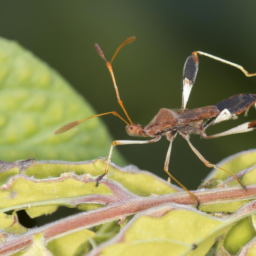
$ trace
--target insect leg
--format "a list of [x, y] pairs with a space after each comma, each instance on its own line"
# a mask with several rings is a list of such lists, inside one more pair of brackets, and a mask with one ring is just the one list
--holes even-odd
[[170, 141], [170, 145], [169, 145], [165, 161], [164, 170], [173, 180], [189, 194], [192, 199], [193, 201], [194, 199], [197, 209], [199, 205], [199, 202], [195, 195], [191, 192], [182, 184], [168, 171], [169, 164], [171, 152], [172, 146], [172, 141]]
[[187, 59], [184, 65], [183, 72], [183, 82], [182, 103], [182, 109], [185, 109], [193, 86], [197, 75], [198, 69], [199, 64], [198, 55], [202, 55], [211, 58], [215, 60], [229, 65], [241, 70], [244, 74], [248, 77], [256, 76], [256, 73], [249, 73], [240, 65], [226, 60], [210, 54], [204, 52], [198, 51], [194, 51]]
[[182, 100], [182, 109], [185, 109], [193, 86], [197, 75], [198, 67], [198, 58], [196, 54], [192, 53], [186, 60], [183, 70], [183, 81]]
[[228, 171], [222, 168], [210, 163], [209, 161], [204, 158], [198, 150], [194, 147], [190, 141], [188, 136], [186, 135], [181, 134], [183, 138], [187, 141], [190, 147], [193, 151], [198, 157], [206, 166], [210, 168], [214, 168], [219, 169], [224, 171], [230, 175], [240, 184], [242, 188], [246, 190], [246, 188], [236, 176]]
[[256, 76], [256, 73], [248, 73], [242, 66], [232, 62], [226, 60], [215, 56], [204, 52], [198, 51], [193, 52], [194, 55], [200, 54], [218, 61], [229, 65], [239, 69], [244, 73], [247, 77]]
[[201, 135], [203, 138], [208, 139], [215, 138], [223, 136], [225, 136], [233, 134], [243, 133], [252, 131], [256, 129], [256, 121], [252, 121], [254, 122], [247, 122], [243, 124], [239, 125], [238, 126], [228, 130], [221, 133], [216, 134], [212, 135], [207, 135], [203, 132]]
[[108, 171], [108, 167], [110, 162], [113, 150], [114, 147], [118, 145], [122, 145], [137, 144], [144, 144], [153, 143], [159, 141], [161, 138], [161, 136], [158, 136], [154, 138], [154, 139], [146, 141], [144, 140], [140, 141], [134, 140], [117, 140], [112, 142], [108, 157], [106, 163], [106, 165], [105, 170], [103, 174], [97, 177], [96, 181], [96, 185], [97, 187], [99, 183], [102, 178], [106, 175]]

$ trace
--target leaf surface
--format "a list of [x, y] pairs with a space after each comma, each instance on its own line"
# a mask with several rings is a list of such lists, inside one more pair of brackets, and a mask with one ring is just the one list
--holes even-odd
[[[99, 156], [106, 157], [112, 140], [105, 127], [99, 118], [91, 119], [68, 132], [57, 136], [53, 133], [59, 128], [70, 121], [78, 120], [95, 114], [90, 105], [55, 71], [28, 51], [24, 49], [15, 42], [0, 38], [0, 149], [0, 159], [8, 161], [20, 159], [36, 158], [37, 160], [44, 159], [55, 159], [71, 161], [75, 161], [93, 159]], [[113, 158], [119, 165], [125, 162], [116, 151]]]

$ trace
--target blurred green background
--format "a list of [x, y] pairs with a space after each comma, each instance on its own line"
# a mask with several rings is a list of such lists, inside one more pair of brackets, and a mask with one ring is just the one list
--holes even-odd
[[[136, 41], [122, 49], [113, 64], [121, 98], [132, 120], [144, 126], [148, 124], [160, 108], [179, 108], [181, 104], [181, 80], [184, 61], [191, 52], [197, 50], [204, 51], [242, 65], [250, 72], [256, 72], [256, 35], [255, 31], [256, 19], [256, 2], [252, 1], [154, 1], [55, 1], [16, 1], [0, 1], [0, 36], [16, 41], [53, 67], [65, 78], [89, 101], [97, 113], [101, 113], [115, 110], [123, 115], [121, 108], [118, 104], [110, 76], [103, 61], [97, 54], [94, 48], [96, 42], [100, 45], [107, 58], [111, 59], [112, 55], [121, 42], [131, 36], [137, 36]], [[256, 78], [246, 78], [241, 71], [201, 56], [197, 80], [187, 107], [192, 108], [215, 104], [225, 98], [240, 93], [256, 93]], [[174, 141], [169, 170], [189, 189], [195, 189], [210, 170], [197, 158], [183, 139], [179, 137]], [[232, 154], [255, 147], [256, 132], [203, 141], [199, 136], [192, 136], [191, 140], [194, 145], [210, 162], [215, 163]], [[120, 146], [119, 150], [125, 157], [128, 163], [136, 165], [141, 169], [148, 170], [166, 178], [163, 167], [166, 154], [169, 143], [164, 137], [160, 142], [149, 145], [140, 145]], [[130, 139], [125, 130], [125, 124], [114, 116], [102, 117], [114, 139]], [[237, 125], [242, 122], [255, 119], [255, 110], [251, 109], [247, 118], [241, 117], [236, 121], [231, 121], [209, 129], [207, 133], [212, 134]], [[85, 117], [81, 111], [81, 118]]]

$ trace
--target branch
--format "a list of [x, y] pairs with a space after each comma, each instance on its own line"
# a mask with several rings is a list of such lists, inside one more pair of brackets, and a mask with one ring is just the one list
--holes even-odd
[[[174, 203], [182, 205], [190, 205], [194, 203], [190, 196], [185, 192], [180, 192], [175, 194], [158, 196], [144, 197], [136, 196], [126, 192], [125, 189], [111, 181], [104, 180], [102, 183], [115, 191], [119, 197], [118, 200], [103, 208], [87, 212], [83, 212], [43, 226], [38, 228], [35, 228], [21, 235], [11, 237], [6, 239], [5, 243], [0, 245], [0, 254], [12, 254], [24, 249], [33, 243], [33, 235], [43, 233], [46, 242], [80, 230], [88, 228], [107, 222], [120, 219], [154, 207], [169, 203]], [[201, 204], [199, 209], [218, 203], [222, 203], [226, 204], [235, 200], [239, 200], [245, 202], [248, 200], [256, 199], [256, 185], [248, 186], [247, 192], [240, 187], [218, 189], [214, 189], [209, 191], [193, 191]], [[101, 201], [104, 196], [100, 195], [94, 195], [93, 199], [90, 195], [90, 202]], [[250, 206], [250, 211], [255, 211], [255, 203]]]

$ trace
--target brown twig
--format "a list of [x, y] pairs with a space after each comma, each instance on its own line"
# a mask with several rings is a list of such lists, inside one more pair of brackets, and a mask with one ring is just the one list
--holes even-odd
[[[44, 234], [45, 241], [48, 242], [52, 240], [68, 234], [107, 222], [120, 219], [151, 208], [169, 203], [177, 203], [181, 205], [191, 205], [194, 203], [189, 195], [185, 192], [181, 192], [173, 194], [148, 197], [142, 197], [126, 193], [124, 188], [111, 181], [104, 180], [103, 183], [107, 186], [117, 191], [115, 195], [119, 195], [118, 201], [116, 201], [103, 208], [87, 212], [83, 212], [43, 226], [38, 228], [35, 228], [21, 235], [7, 238], [5, 242], [0, 245], [0, 254], [12, 254], [25, 248], [32, 244], [33, 239], [33, 235], [40, 233]], [[247, 192], [240, 187], [195, 191], [193, 192], [201, 203], [201, 206], [224, 202], [226, 203], [235, 200], [249, 200], [256, 199], [256, 185], [248, 186]], [[93, 202], [102, 200], [102, 195], [95, 195], [93, 201]], [[255, 204], [250, 208], [255, 210]]]

